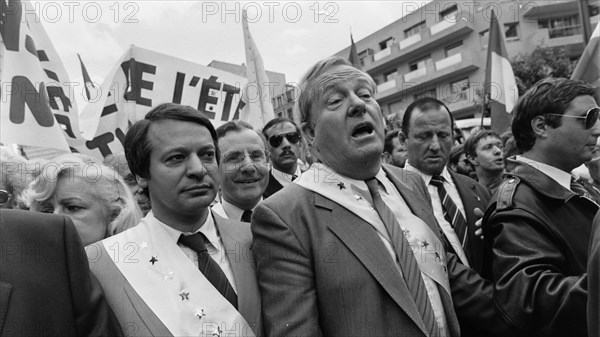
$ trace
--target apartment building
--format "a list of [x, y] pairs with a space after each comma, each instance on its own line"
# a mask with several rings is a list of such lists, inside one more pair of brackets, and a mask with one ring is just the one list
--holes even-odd
[[[385, 116], [395, 112], [401, 116], [408, 105], [418, 97], [431, 96], [444, 101], [457, 119], [481, 116], [481, 97], [484, 85], [488, 35], [492, 9], [495, 12], [500, 24], [504, 29], [509, 57], [530, 53], [537, 46], [564, 47], [573, 63], [577, 61], [584, 47], [581, 21], [576, 0], [500, 1], [481, 0], [477, 1], [445, 1], [435, 0], [362, 39], [355, 41], [363, 70], [369, 73], [378, 85], [376, 97]], [[580, 0], [587, 2], [592, 30], [598, 22], [598, 0]], [[347, 58], [350, 50], [349, 46], [335, 54]], [[416, 7], [414, 2], [405, 5]]]

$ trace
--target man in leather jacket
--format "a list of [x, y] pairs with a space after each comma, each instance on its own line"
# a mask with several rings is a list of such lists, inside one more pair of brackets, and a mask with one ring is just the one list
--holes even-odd
[[523, 154], [509, 159], [513, 169], [500, 187], [484, 217], [484, 235], [486, 244], [483, 275], [493, 280], [495, 284], [494, 301], [502, 317], [525, 336], [587, 336], [586, 318], [588, 245], [592, 221], [599, 206], [581, 192], [581, 187], [572, 183], [571, 170], [591, 159], [593, 150], [600, 132], [597, 103], [594, 98], [595, 88], [583, 82], [564, 79], [541, 80], [522, 96], [513, 111], [512, 131], [518, 147]]

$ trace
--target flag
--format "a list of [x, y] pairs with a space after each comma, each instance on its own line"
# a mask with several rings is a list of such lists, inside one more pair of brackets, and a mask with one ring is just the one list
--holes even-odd
[[0, 104], [0, 142], [7, 143], [52, 148], [68, 151], [83, 140], [79, 137], [77, 108], [75, 100], [76, 83], [72, 83], [49, 37], [42, 26], [43, 19], [38, 16], [29, 1], [3, 0], [0, 3], [1, 8], [0, 29], [2, 44], [0, 51], [2, 62], [0, 78], [3, 99]]
[[597, 24], [595, 29], [592, 34], [590, 39], [585, 48], [583, 53], [578, 62], [570, 79], [582, 80], [596, 86], [600, 85], [600, 67], [599, 62], [600, 56], [599, 52], [600, 46], [600, 24]]
[[80, 63], [83, 77], [84, 81], [86, 97], [88, 101], [90, 100], [91, 96], [90, 92], [90, 88], [95, 88], [87, 70], [79, 54], [76, 55], [78, 56]]
[[250, 108], [242, 112], [239, 118], [251, 124], [256, 129], [261, 129], [270, 120], [274, 118], [274, 113], [269, 90], [269, 86], [270, 82], [266, 74], [262, 58], [253, 39], [249, 30], [247, 19], [247, 13], [245, 8], [242, 13], [242, 22], [245, 46], [246, 64], [246, 74], [248, 82], [243, 91], [245, 98]]
[[486, 70], [485, 84], [484, 87], [486, 91], [490, 108], [491, 128], [496, 132], [501, 133], [507, 130], [510, 126], [511, 118], [511, 112], [515, 105], [518, 99], [518, 91], [514, 74], [512, 67], [508, 59], [508, 55], [503, 31], [500, 29], [500, 25], [493, 10], [492, 9], [490, 26]]
[[351, 43], [349, 59], [350, 63], [356, 68], [362, 70], [362, 68], [360, 60], [358, 55], [356, 46], [353, 40], [352, 33], [351, 35]]

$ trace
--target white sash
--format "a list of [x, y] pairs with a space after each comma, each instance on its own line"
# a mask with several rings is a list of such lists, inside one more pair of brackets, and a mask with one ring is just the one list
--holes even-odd
[[150, 212], [138, 225], [116, 236], [110, 237], [102, 241], [106, 250], [117, 267], [148, 306], [164, 324], [174, 336], [254, 336], [252, 329], [241, 315], [204, 276], [197, 267], [171, 238], [163, 226]]
[[[388, 241], [384, 244], [391, 246], [391, 240], [379, 215], [372, 205], [372, 199], [365, 182], [356, 180], [341, 176], [325, 165], [316, 163], [295, 182], [304, 188], [319, 194], [335, 202], [373, 226], [383, 239]], [[442, 244], [426, 223], [412, 213], [409, 207], [405, 204], [392, 206], [401, 208], [402, 219], [398, 221], [414, 253], [421, 272], [429, 277], [442, 286], [450, 296], [451, 295], [446, 266], [446, 261], [444, 249]], [[376, 178], [385, 177], [385, 173], [381, 169]]]

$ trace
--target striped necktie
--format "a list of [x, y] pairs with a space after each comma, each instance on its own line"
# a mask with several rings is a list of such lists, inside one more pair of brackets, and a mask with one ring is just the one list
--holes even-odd
[[458, 237], [463, 248], [465, 248], [467, 241], [467, 222], [462, 214], [443, 186], [444, 178], [440, 176], [433, 176], [431, 179], [430, 184], [436, 187], [438, 192], [439, 197], [442, 202], [444, 217], [450, 223]]
[[179, 242], [195, 251], [198, 255], [198, 266], [200, 270], [215, 288], [237, 309], [237, 295], [233, 289], [226, 276], [218, 264], [210, 256], [207, 250], [205, 242], [209, 242], [204, 234], [200, 232], [196, 232], [195, 234], [189, 235], [180, 235]]
[[412, 295], [416, 305], [422, 317], [426, 330], [431, 332], [431, 336], [439, 336], [440, 331], [436, 322], [434, 314], [421, 273], [420, 269], [408, 242], [398, 222], [391, 209], [386, 205], [381, 196], [379, 190], [378, 181], [374, 178], [365, 181], [372, 197], [374, 206], [386, 228], [390, 237], [398, 259], [406, 284]]

